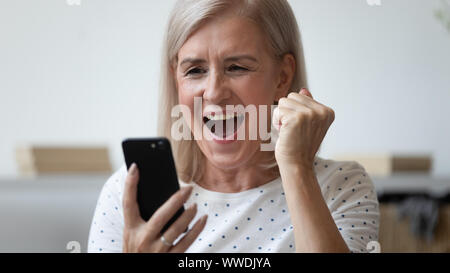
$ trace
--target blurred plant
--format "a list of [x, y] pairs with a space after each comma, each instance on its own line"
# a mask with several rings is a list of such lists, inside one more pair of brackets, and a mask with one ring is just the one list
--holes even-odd
[[450, 0], [441, 0], [441, 6], [439, 9], [435, 10], [435, 16], [447, 29], [450, 33]]

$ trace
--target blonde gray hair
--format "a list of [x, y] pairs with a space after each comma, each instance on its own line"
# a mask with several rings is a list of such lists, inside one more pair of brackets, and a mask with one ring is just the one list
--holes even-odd
[[[296, 61], [296, 71], [289, 92], [299, 91], [303, 87], [307, 88], [307, 82], [304, 56], [300, 34], [295, 16], [287, 0], [178, 0], [172, 10], [166, 31], [162, 54], [158, 120], [158, 135], [168, 138], [172, 145], [178, 176], [184, 182], [198, 181], [201, 176], [204, 157], [196, 142], [192, 140], [184, 140], [174, 141], [171, 136], [172, 123], [176, 121], [171, 115], [172, 108], [178, 104], [178, 96], [174, 77], [171, 68], [177, 57], [178, 52], [188, 38], [199, 26], [204, 21], [220, 14], [233, 7], [237, 14], [252, 20], [262, 29], [268, 40], [274, 57], [280, 60], [286, 54], [292, 54]], [[273, 151], [269, 164], [265, 164], [265, 168], [277, 167]]]

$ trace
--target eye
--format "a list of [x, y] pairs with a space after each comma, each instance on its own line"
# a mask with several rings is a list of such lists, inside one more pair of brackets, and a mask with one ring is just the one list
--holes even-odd
[[185, 76], [191, 76], [189, 75], [193, 76], [201, 74], [206, 72], [206, 70], [198, 67], [194, 68], [193, 68], [189, 70], [185, 73]]
[[234, 65], [232, 65], [227, 69], [232, 72], [236, 71], [240, 72], [238, 71], [247, 71], [249, 70], [245, 68], [240, 66]]

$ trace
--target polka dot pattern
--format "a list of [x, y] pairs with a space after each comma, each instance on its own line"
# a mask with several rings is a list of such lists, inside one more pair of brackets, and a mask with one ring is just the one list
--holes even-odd
[[[194, 190], [184, 207], [195, 203], [199, 204], [196, 217], [191, 223], [189, 227], [199, 218], [205, 214], [209, 215], [205, 228], [186, 252], [295, 252], [294, 228], [290, 220], [290, 211], [287, 206], [286, 198], [280, 178], [259, 187], [236, 193], [220, 193], [207, 190], [193, 183]], [[378, 201], [370, 178], [361, 166], [355, 162], [341, 162], [321, 159], [317, 157], [314, 166], [319, 184], [322, 190], [322, 194], [340, 233], [352, 252], [366, 252], [366, 246], [369, 241], [378, 240], [378, 226], [379, 220]], [[126, 173], [126, 169], [124, 165], [108, 179], [101, 191], [97, 204], [91, 226], [88, 243], [88, 252], [122, 252], [123, 218], [122, 195]], [[179, 236], [175, 243], [183, 237]]]

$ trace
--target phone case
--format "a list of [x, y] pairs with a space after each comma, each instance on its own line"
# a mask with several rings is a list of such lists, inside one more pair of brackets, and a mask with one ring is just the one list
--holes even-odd
[[[147, 222], [155, 211], [177, 191], [179, 190], [179, 185], [175, 165], [169, 140], [166, 138], [130, 138], [123, 140], [122, 145], [123, 151], [127, 168], [128, 170], [133, 162], [137, 164], [139, 171], [139, 177], [137, 199], [141, 216]], [[173, 217], [169, 221], [160, 232], [163, 233], [184, 211], [184, 207], [181, 207]]]

